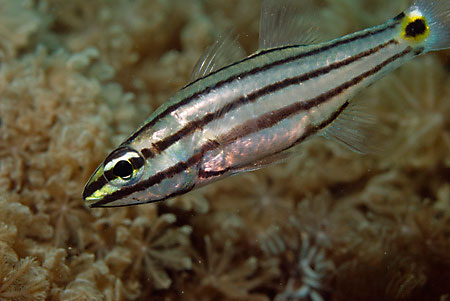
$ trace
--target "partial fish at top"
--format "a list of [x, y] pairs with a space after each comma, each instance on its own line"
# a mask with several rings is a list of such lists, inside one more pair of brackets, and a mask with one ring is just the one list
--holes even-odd
[[[354, 130], [359, 118], [351, 98], [359, 91], [412, 58], [427, 52], [450, 47], [450, 0], [417, 0], [409, 9], [384, 23], [328, 42], [305, 46], [304, 36], [305, 28], [290, 9], [287, 1], [263, 1], [259, 51], [241, 60], [236, 59], [240, 52], [229, 37], [216, 43], [197, 65], [194, 81], [182, 89], [152, 114], [131, 136], [109, 155], [93, 174], [84, 189], [83, 198], [90, 207], [115, 207], [161, 201], [237, 173], [259, 168], [287, 157], [293, 147], [313, 135], [319, 134], [338, 140], [356, 151], [365, 152], [370, 148], [362, 132]], [[224, 67], [224, 56], [236, 58], [234, 62]]]

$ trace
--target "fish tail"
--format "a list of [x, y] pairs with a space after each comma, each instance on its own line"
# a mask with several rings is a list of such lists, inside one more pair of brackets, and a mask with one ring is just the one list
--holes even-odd
[[450, 0], [415, 0], [412, 6], [403, 14], [402, 23], [402, 37], [406, 40], [423, 48], [424, 52], [450, 48]]

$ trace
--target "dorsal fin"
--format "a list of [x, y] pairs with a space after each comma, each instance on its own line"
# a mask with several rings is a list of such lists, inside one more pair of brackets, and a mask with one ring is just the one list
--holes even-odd
[[238, 61], [245, 57], [245, 53], [238, 42], [238, 36], [234, 35], [232, 31], [228, 31], [227, 33], [220, 35], [218, 39], [211, 45], [199, 59], [193, 69], [191, 76], [191, 81], [195, 81], [197, 79], [205, 76], [223, 67]]
[[259, 50], [289, 45], [305, 45], [313, 43], [315, 40], [315, 27], [310, 24], [309, 25], [301, 15], [302, 9], [299, 2], [301, 2], [305, 8], [309, 1], [281, 0], [262, 0], [259, 41]]

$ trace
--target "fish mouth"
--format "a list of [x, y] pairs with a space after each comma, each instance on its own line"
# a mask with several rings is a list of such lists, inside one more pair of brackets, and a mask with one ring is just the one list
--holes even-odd
[[107, 183], [106, 179], [103, 175], [103, 167], [99, 166], [88, 181], [83, 190], [82, 197], [86, 205], [90, 207], [95, 207], [96, 203], [102, 200], [104, 195], [100, 192]]
[[95, 207], [99, 207], [95, 205], [103, 199], [99, 197], [94, 197], [90, 195], [87, 195], [86, 190], [86, 188], [85, 187], [83, 194], [83, 198], [84, 202], [87, 206], [91, 208]]
[[90, 201], [95, 197], [92, 197], [90, 192], [89, 191], [89, 182], [84, 188], [83, 192], [82, 197], [84, 201]]
[[84, 188], [82, 196], [85, 204], [90, 208], [95, 207], [96, 203], [97, 203], [102, 200], [102, 197], [97, 196], [93, 196], [92, 191], [91, 181], [89, 181]]

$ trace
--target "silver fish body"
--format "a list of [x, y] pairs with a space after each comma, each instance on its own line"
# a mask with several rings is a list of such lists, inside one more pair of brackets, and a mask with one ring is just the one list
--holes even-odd
[[[244, 171], [258, 168], [280, 159], [290, 149], [312, 135], [323, 132], [348, 108], [350, 100], [354, 94], [412, 58], [429, 50], [425, 42], [419, 42], [403, 37], [410, 15], [403, 13], [383, 24], [328, 42], [309, 46], [291, 45], [262, 50], [240, 61], [227, 66], [193, 82], [182, 89], [156, 111], [116, 150], [105, 161], [96, 171], [86, 187], [83, 195], [90, 206], [122, 206], [163, 200], [183, 193], [230, 175]], [[126, 160], [130, 164], [122, 169], [116, 167], [117, 162]], [[131, 177], [117, 178], [117, 174], [126, 175], [132, 173]]]

